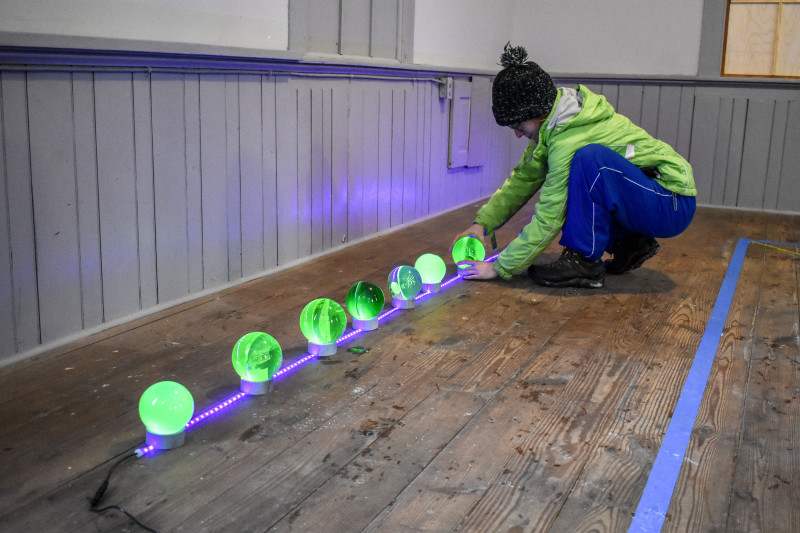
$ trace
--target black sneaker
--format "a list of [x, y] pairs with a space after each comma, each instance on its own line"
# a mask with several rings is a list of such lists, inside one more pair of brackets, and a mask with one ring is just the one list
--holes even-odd
[[618, 275], [641, 267], [643, 263], [657, 254], [660, 248], [658, 243], [655, 238], [643, 234], [633, 233], [615, 242], [612, 248], [613, 259], [605, 262], [605, 270], [607, 274]]
[[593, 261], [572, 249], [564, 248], [560, 258], [549, 264], [530, 267], [529, 274], [532, 279], [539, 284], [552, 287], [568, 287], [599, 288], [603, 286], [605, 272], [601, 260]]

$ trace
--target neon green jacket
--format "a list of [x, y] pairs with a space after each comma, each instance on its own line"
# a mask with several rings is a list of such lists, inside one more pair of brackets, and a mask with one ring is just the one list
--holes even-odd
[[505, 279], [524, 272], [561, 231], [566, 217], [567, 186], [570, 166], [574, 153], [587, 144], [602, 144], [616, 151], [641, 168], [651, 168], [657, 171], [656, 178], [663, 187], [680, 195], [697, 196], [692, 171], [688, 162], [666, 143], [656, 139], [625, 117], [616, 113], [604, 96], [596, 94], [580, 84], [577, 89], [559, 88], [553, 108], [541, 128], [538, 144], [531, 142], [506, 181], [478, 211], [475, 220], [494, 241], [494, 231], [511, 218], [536, 193], [540, 191], [533, 218], [516, 238], [503, 250], [494, 263], [495, 272]]

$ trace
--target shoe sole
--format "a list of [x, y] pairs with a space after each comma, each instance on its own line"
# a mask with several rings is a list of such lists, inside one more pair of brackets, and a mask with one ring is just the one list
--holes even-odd
[[543, 286], [562, 288], [566, 287], [589, 288], [602, 288], [605, 280], [599, 279], [601, 280], [578, 279], [566, 280], [554, 282], [537, 278], [532, 278], [535, 282]]
[[630, 266], [624, 269], [619, 271], [605, 269], [607, 274], [615, 275], [619, 275], [635, 270], [639, 268], [648, 260], [655, 256], [660, 250], [660, 246], [657, 242], [656, 245], [648, 251], [645, 255], [640, 258]]

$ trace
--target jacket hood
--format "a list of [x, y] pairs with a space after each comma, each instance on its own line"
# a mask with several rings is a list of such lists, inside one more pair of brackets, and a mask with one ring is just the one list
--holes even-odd
[[604, 97], [586, 90], [583, 86], [579, 85], [577, 89], [563, 87], [558, 89], [558, 95], [552, 112], [545, 127], [548, 134], [557, 133], [567, 128], [577, 127], [608, 119], [614, 115], [614, 110]]

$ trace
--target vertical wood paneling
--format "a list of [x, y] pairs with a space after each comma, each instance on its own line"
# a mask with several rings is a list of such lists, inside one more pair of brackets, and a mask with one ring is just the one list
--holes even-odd
[[399, 29], [398, 33], [397, 54], [396, 58], [402, 63], [413, 63], [415, 7], [415, 2], [411, 0], [399, 0], [398, 21]]
[[660, 90], [660, 86], [650, 85], [646, 85], [643, 90], [642, 111], [640, 122], [642, 128], [653, 136], [656, 136], [658, 128]]
[[[442, 173], [442, 181], [443, 195], [441, 207], [443, 210], [453, 205], [458, 205], [462, 203], [463, 190], [466, 184], [463, 178], [468, 169], [464, 168], [453, 169], [448, 167]], [[442, 139], [443, 145], [446, 147], [449, 143], [449, 131]], [[443, 124], [444, 130], [449, 130], [448, 125]], [[449, 153], [445, 155], [449, 160]]]
[[693, 132], [692, 127], [695, 108], [695, 92], [693, 87], [681, 87], [680, 96], [680, 109], [678, 129], [678, 138], [676, 139], [674, 147], [676, 151], [687, 159], [689, 159], [690, 149], [693, 137]]
[[416, 146], [417, 153], [416, 170], [417, 173], [415, 207], [415, 213], [417, 217], [423, 217], [427, 215], [429, 172], [429, 145], [426, 141], [429, 137], [430, 133], [429, 92], [429, 84], [421, 83], [415, 83], [415, 89], [417, 100], [417, 123]]
[[264, 238], [263, 249], [264, 256], [263, 263], [266, 270], [278, 265], [277, 209], [277, 184], [276, 123], [276, 104], [275, 79], [267, 76], [261, 76], [261, 113], [262, 167], [263, 195], [262, 200], [263, 212], [263, 234]]
[[[86, 187], [89, 195], [96, 192], [97, 198], [86, 199], [86, 203], [99, 202], [99, 226], [101, 239], [102, 279], [102, 295], [105, 320], [117, 319], [139, 310], [138, 286], [130, 281], [138, 279], [138, 265], [129, 259], [137, 256], [138, 240], [135, 222], [137, 217], [136, 184], [131, 177], [135, 175], [134, 130], [132, 100], [132, 80], [130, 74], [109, 73], [95, 76], [95, 85], [97, 170], [91, 169], [93, 146], [86, 146], [75, 152], [78, 158], [89, 158], [89, 165], [80, 165], [91, 172], [87, 179], [78, 174], [79, 192]], [[81, 233], [81, 240], [91, 240], [95, 228], [89, 227], [85, 236]], [[94, 213], [89, 209], [86, 214], [91, 217]], [[96, 179], [96, 185], [90, 183]]]
[[744, 147], [744, 139], [748, 104], [748, 100], [743, 98], [735, 98], [733, 102], [733, 112], [731, 117], [730, 140], [727, 165], [727, 172], [719, 178], [724, 182], [724, 194], [722, 202], [724, 206], [736, 206], [740, 191], [741, 170], [742, 162], [742, 151]]
[[[726, 177], [728, 172], [731, 134], [733, 115], [733, 100], [729, 98], [723, 98], [719, 102], [717, 122], [716, 137], [712, 135], [710, 139], [715, 142], [714, 148], [710, 148], [710, 153], [714, 154], [714, 164], [711, 177], [711, 195], [709, 201], [716, 205], [724, 205], [724, 200]], [[736, 178], [738, 181], [738, 174]]]
[[399, 0], [372, 0], [372, 19], [370, 56], [382, 58], [398, 58], [397, 44], [398, 32], [398, 4]]
[[[5, 302], [0, 308], [0, 327], [4, 333], [0, 338], [0, 354], [12, 354], [16, 352], [14, 312], [13, 314], [13, 291], [10, 250], [10, 246], [8, 218], [8, 206], [6, 188], [6, 181], [2, 166], [5, 162], [4, 154], [0, 150], [0, 208], [0, 250], [4, 251], [0, 255], [0, 301]], [[0, 115], [0, 128], [4, 124]]]
[[487, 157], [485, 165], [485, 175], [480, 184], [480, 192], [479, 196], [482, 198], [492, 193], [494, 189], [488, 189], [489, 186], [494, 184], [489, 180], [485, 179], [486, 175], [507, 177], [503, 164], [506, 158], [500, 144], [500, 139], [499, 130], [501, 129], [493, 120], [487, 128], [487, 142], [486, 146], [487, 154], [492, 154]]
[[278, 264], [283, 265], [299, 258], [298, 238], [298, 155], [298, 91], [289, 80], [276, 79], [276, 98], [280, 104], [276, 106], [276, 131], [280, 133], [276, 136], [277, 150], [277, 209], [278, 231]]
[[471, 84], [471, 95], [469, 141], [469, 149], [467, 166], [474, 167], [490, 164], [487, 152], [488, 148], [488, 140], [495, 125], [491, 111], [491, 83], [489, 77], [473, 76]]
[[394, 59], [406, 63], [411, 62], [413, 49], [414, 2], [406, 0], [344, 0], [324, 2], [313, 2], [305, 0], [294, 0], [289, 3], [289, 48], [293, 50]]
[[331, 222], [332, 247], [340, 246], [348, 239], [348, 179], [347, 175], [348, 163], [348, 156], [347, 151], [348, 141], [344, 134], [348, 128], [348, 111], [350, 104], [349, 96], [350, 92], [350, 82], [345, 80], [332, 80], [331, 89], [328, 93], [331, 110], [330, 164], [331, 172]]
[[404, 125], [402, 155], [403, 153], [403, 212], [402, 219], [404, 223], [413, 221], [416, 217], [417, 189], [417, 168], [416, 164], [417, 154], [417, 145], [416, 141], [418, 128], [417, 103], [416, 93], [413, 86], [407, 86], [404, 92]]
[[378, 131], [378, 186], [376, 194], [378, 199], [377, 213], [378, 217], [378, 231], [387, 230], [391, 225], [392, 205], [391, 201], [392, 193], [392, 152], [393, 126], [392, 121], [393, 115], [392, 98], [393, 92], [391, 88], [380, 87], [379, 92], [379, 104], [377, 121]]
[[681, 87], [675, 86], [666, 86], [661, 88], [657, 109], [657, 127], [655, 133], [656, 137], [675, 148], [677, 144], [681, 108], [680, 104], [681, 92]]
[[354, 55], [369, 56], [370, 48], [371, 0], [340, 0], [341, 9], [340, 48], [340, 53], [346, 55]]
[[[343, 236], [346, 232], [346, 220], [343, 228], [339, 228], [341, 232], [335, 238], [333, 228], [336, 223], [333, 213], [334, 208], [339, 200], [334, 198], [337, 192], [334, 183], [333, 159], [337, 151], [333, 149], [334, 138], [342, 139], [343, 135], [334, 133], [345, 131], [334, 126], [333, 114], [335, 107], [332, 103], [333, 92], [337, 92], [333, 88], [327, 87], [322, 90], [322, 131], [322, 140], [323, 179], [322, 200], [323, 210], [322, 214], [323, 226], [323, 250], [328, 249], [337, 242], [341, 243]], [[344, 123], [338, 127], [346, 127]], [[345, 197], [342, 202], [347, 202]]]
[[497, 160], [495, 177], [501, 178], [495, 185], [495, 182], [488, 182], [483, 189], [484, 197], [494, 193], [497, 186], [502, 184], [504, 179], [507, 178], [517, 161], [516, 154], [512, 149], [512, 144], [510, 141], [515, 138], [513, 132], [505, 128], [498, 127], [494, 136], [495, 142], [495, 149], [497, 153], [502, 154], [501, 158]]
[[379, 150], [380, 144], [380, 90], [376, 86], [377, 82], [366, 83], [363, 95], [364, 101], [363, 146], [363, 169], [361, 177], [362, 185], [362, 201], [363, 209], [362, 222], [363, 234], [377, 233], [379, 227], [379, 212], [380, 154]]
[[310, 51], [334, 54], [339, 53], [340, 17], [340, 9], [339, 2], [308, 2], [309, 11], [301, 14], [305, 19], [306, 37], [307, 44], [305, 49]]
[[391, 160], [390, 173], [391, 177], [390, 198], [391, 214], [390, 223], [393, 228], [403, 222], [404, 180], [404, 171], [403, 167], [404, 159], [403, 153], [405, 141], [405, 90], [396, 87], [391, 94], [392, 101], [391, 114]]
[[186, 175], [185, 123], [184, 112], [184, 76], [177, 74], [153, 74], [152, 83], [154, 193], [156, 228], [156, 258], [159, 302], [171, 301], [187, 294], [189, 289], [188, 266]]
[[13, 279], [11, 263], [11, 251], [9, 215], [8, 177], [6, 171], [5, 144], [4, 138], [6, 129], [2, 105], [3, 99], [3, 86], [2, 73], [0, 73], [0, 302], [4, 302], [0, 307], [0, 330], [6, 333], [0, 336], [0, 355], [16, 353], [14, 309], [13, 286]]
[[[313, 86], [310, 93], [309, 130], [309, 139], [308, 166], [310, 175], [311, 193], [311, 253], [319, 253], [325, 249], [325, 234], [327, 229], [327, 243], [330, 244], [330, 222], [326, 219], [329, 208], [325, 206], [326, 200], [329, 201], [329, 193], [325, 194], [326, 182], [329, 188], [329, 170], [325, 168], [326, 152], [324, 139], [329, 120], [325, 119], [323, 105], [323, 89], [317, 86]], [[305, 153], [302, 146], [303, 126], [301, 117], [300, 122], [301, 133], [300, 152], [298, 164], [299, 169], [305, 168], [303, 158]]]
[[28, 113], [27, 83], [26, 74], [18, 72], [2, 72], [2, 83], [3, 147], [4, 152], [8, 218], [8, 234], [12, 292], [8, 304], [13, 312], [15, 328], [13, 337], [16, 350], [23, 351], [35, 348], [40, 342], [39, 307], [35, 243]]
[[439, 98], [436, 91], [432, 96], [434, 111], [431, 123], [430, 149], [431, 153], [430, 189], [429, 200], [429, 212], [434, 213], [442, 211], [445, 206], [445, 197], [447, 193], [445, 186], [445, 175], [447, 171], [447, 158], [448, 154], [447, 141], [449, 133], [449, 123], [446, 112], [449, 108], [449, 101]]
[[[441, 209], [445, 209], [452, 205], [457, 205], [461, 203], [461, 195], [463, 183], [459, 183], [458, 178], [467, 169], [452, 169], [448, 167], [442, 170], [442, 175], [441, 175], [443, 195], [442, 200]], [[449, 143], [449, 131], [450, 127], [447, 115], [445, 112], [442, 122], [442, 146], [444, 150], [445, 163], [449, 157], [447, 148]]]
[[768, 160], [764, 188], [764, 195], [762, 207], [767, 210], [773, 210], [777, 208], [779, 187], [788, 114], [789, 102], [785, 101], [776, 101], [771, 128], [770, 136]]
[[769, 159], [774, 111], [774, 101], [750, 100], [746, 111], [746, 131], [743, 144], [741, 168], [736, 206], [761, 209], [764, 201], [764, 190], [767, 178], [767, 171]]
[[291, 26], [289, 29], [289, 50], [307, 51], [307, 45], [308, 35], [310, 28], [308, 21], [309, 8], [310, 0], [293, 0], [288, 2], [288, 17], [291, 22]]
[[[297, 232], [294, 237], [297, 242], [298, 250], [298, 258], [307, 256], [312, 253], [312, 236], [315, 228], [321, 228], [321, 223], [315, 225], [313, 218], [315, 214], [312, 175], [312, 144], [311, 140], [312, 124], [311, 106], [312, 90], [305, 84], [297, 83], [297, 147], [296, 151], [297, 163], [297, 171], [296, 175], [297, 193], [295, 201], [297, 206], [298, 224]], [[318, 214], [320, 209], [315, 210]]]
[[469, 148], [469, 137], [471, 98], [471, 84], [467, 79], [456, 78], [454, 81], [450, 112], [449, 153], [449, 168], [463, 167], [467, 165]]
[[200, 107], [200, 81], [198, 75], [187, 75], [184, 84], [184, 109], [186, 134], [187, 214], [188, 270], [190, 292], [194, 293], [204, 288], [203, 258], [202, 197], [201, 156]]
[[616, 112], [630, 119], [634, 124], [641, 125], [642, 102], [643, 96], [643, 89], [641, 85], [632, 85], [624, 84], [619, 87], [618, 98], [615, 108]]
[[75, 175], [72, 86], [70, 73], [29, 73], [28, 78], [28, 91], [31, 170], [39, 307], [39, 321], [42, 343], [50, 342], [83, 328], [78, 245], [78, 221]]
[[[95, 76], [90, 73], [72, 73], [73, 93], [76, 184], [77, 189], [78, 227], [83, 320], [84, 328], [100, 325], [111, 316], [117, 317], [139, 309], [138, 284], [129, 281], [138, 279], [138, 264], [128, 259], [138, 254], [138, 239], [136, 235], [136, 226], [130, 222], [136, 220], [135, 181], [130, 179], [135, 173], [133, 156], [132, 88], [130, 75], [121, 75], [122, 82], [128, 85], [125, 95], [129, 99], [121, 104], [128, 112], [128, 132], [123, 131], [121, 137], [127, 136], [129, 143], [119, 157], [123, 160], [128, 160], [127, 174], [119, 175], [115, 179], [125, 179], [130, 183], [131, 195], [123, 199], [123, 210], [133, 205], [133, 211], [128, 213], [129, 219], [117, 219], [116, 224], [119, 228], [121, 222], [129, 227], [120, 229], [126, 236], [133, 235], [132, 247], [124, 246], [118, 252], [125, 250], [130, 254], [125, 256], [127, 276], [118, 270], [101, 268], [101, 226], [100, 213], [104, 199], [98, 194], [98, 168], [97, 149], [105, 140], [97, 137], [95, 103], [98, 94], [95, 88]], [[117, 280], [107, 295], [105, 284]], [[128, 285], [125, 293], [119, 295], [120, 283]], [[118, 265], [123, 255], [118, 254], [112, 259]], [[104, 297], [114, 302], [107, 302], [104, 310]], [[118, 309], [114, 305], [121, 305], [127, 309]], [[114, 242], [108, 247], [113, 250]], [[123, 238], [126, 245], [131, 243]], [[102, 251], [108, 253], [104, 246]]]
[[361, 89], [352, 89], [349, 107], [348, 129], [347, 186], [347, 230], [348, 240], [359, 239], [364, 233], [364, 224], [363, 219], [366, 206], [363, 200], [364, 184], [365, 104], [365, 91]]
[[782, 167], [778, 198], [777, 209], [798, 212], [798, 198], [800, 198], [800, 178], [798, 178], [798, 169], [800, 169], [800, 152], [797, 148], [800, 144], [800, 100], [794, 100], [789, 103]]
[[[616, 109], [618, 106], [619, 99], [619, 95], [621, 88], [619, 84], [603, 84], [601, 92], [606, 98], [609, 103]], [[623, 88], [626, 85], [622, 85]]]
[[438, 97], [438, 92], [432, 89], [430, 97], [432, 112], [430, 120], [430, 132], [428, 145], [429, 159], [429, 170], [428, 174], [429, 190], [428, 207], [429, 213], [434, 213], [439, 211], [441, 206], [443, 189], [442, 190], [441, 168], [438, 166], [441, 147], [442, 113], [446, 109], [442, 99]]
[[688, 156], [689, 161], [692, 166], [697, 190], [697, 199], [699, 203], [710, 203], [714, 168], [714, 158], [718, 117], [720, 105], [719, 99], [711, 96], [698, 96], [692, 126], [693, 133]]
[[262, 142], [262, 114], [261, 109], [262, 97], [261, 92], [262, 88], [261, 77], [257, 75], [241, 75], [239, 81], [239, 137], [238, 157], [240, 161], [241, 191], [241, 232], [242, 254], [242, 276], [252, 276], [264, 270], [264, 206], [263, 202], [264, 192]]
[[201, 192], [202, 217], [203, 281], [205, 289], [223, 285], [229, 278], [228, 250], [227, 153], [226, 128], [226, 84], [224, 76], [214, 75], [201, 75], [200, 80], [200, 166], [202, 183]]
[[145, 309], [158, 304], [157, 285], [155, 210], [153, 163], [151, 79], [149, 74], [141, 73], [133, 73], [133, 96], [135, 143], [135, 175], [137, 202], [137, 214], [139, 285], [140, 308]]
[[226, 156], [227, 196], [228, 262], [228, 280], [239, 279], [242, 273], [242, 254], [241, 199], [242, 195], [240, 162], [239, 155], [240, 138], [239, 111], [239, 75], [225, 75]]

